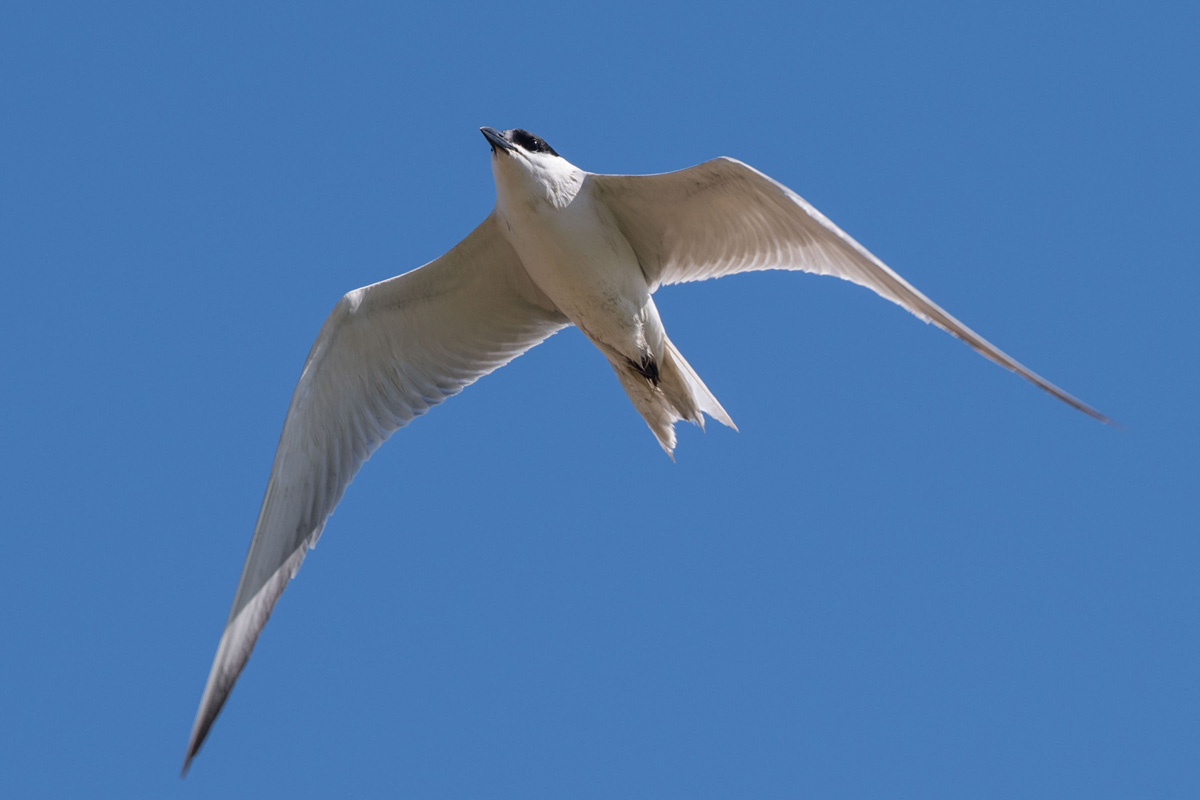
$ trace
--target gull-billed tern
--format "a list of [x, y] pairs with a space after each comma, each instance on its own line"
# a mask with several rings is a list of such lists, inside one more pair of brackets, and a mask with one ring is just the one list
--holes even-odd
[[1021, 365], [940, 308], [787, 187], [735, 159], [719, 158], [674, 173], [640, 176], [591, 174], [570, 164], [540, 138], [520, 129], [501, 131], [481, 128], [491, 147], [497, 204], [484, 221], [451, 251], [417, 270], [345, 294], [325, 321], [305, 363], [289, 407], [251, 544], [195, 719], [184, 764], [185, 772], [227, 697], [273, 607], [360, 466], [383, 441], [414, 418], [569, 325], [575, 325], [604, 354], [628, 396], [669, 455], [676, 444], [673, 423], [684, 419], [702, 426], [705, 414], [733, 428], [731, 418], [668, 337], [651, 295], [661, 286], [756, 270], [787, 269], [835, 276], [862, 285], [961, 339], [977, 351], [1094, 418], [1109, 423], [1109, 419]]

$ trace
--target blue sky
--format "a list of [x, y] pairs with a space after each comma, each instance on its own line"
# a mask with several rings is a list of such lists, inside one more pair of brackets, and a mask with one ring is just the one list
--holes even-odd
[[[7, 517], [0, 569], [0, 783], [10, 797], [1192, 797], [1200, 793], [1197, 610], [1197, 268], [1198, 14], [1185, 3], [827, 4], [380, 4], [58, 4], [9, 3], [0, 32], [0, 370], [0, 491]], [[676, 464], [665, 457], [598, 353], [568, 329], [400, 432], [362, 470], [282, 601], [186, 781], [177, 776], [191, 722], [244, 557], [291, 390], [320, 323], [343, 292], [415, 267], [445, 252], [489, 212], [495, 196], [480, 125], [530, 128], [577, 165], [596, 172], [667, 172], [722, 154], [741, 158], [796, 190], [936, 301], [1031, 368], [1126, 424], [1123, 432], [1093, 422], [860, 287], [811, 276], [773, 272], [663, 290], [655, 297], [672, 338], [741, 428], [681, 429]]]

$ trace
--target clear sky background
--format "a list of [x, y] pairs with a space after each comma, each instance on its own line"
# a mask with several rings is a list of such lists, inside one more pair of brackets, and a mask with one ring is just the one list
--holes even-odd
[[[1058, 3], [1021, 3], [514, 3], [6, 3], [0, 31], [0, 501], [0, 787], [5, 797], [1056, 798], [1200, 797], [1197, 261], [1200, 23], [1194, 3]], [[777, 272], [667, 289], [656, 296], [668, 332], [742, 429], [681, 427], [676, 464], [664, 455], [596, 350], [570, 329], [399, 432], [362, 470], [279, 606], [186, 781], [177, 777], [190, 726], [241, 567], [292, 388], [321, 322], [343, 292], [416, 267], [448, 250], [490, 211], [495, 194], [481, 125], [530, 128], [585, 170], [636, 173], [675, 170], [721, 154], [738, 157], [795, 189], [933, 299], [1024, 363], [1126, 425], [1101, 426], [865, 290], [831, 279]]]

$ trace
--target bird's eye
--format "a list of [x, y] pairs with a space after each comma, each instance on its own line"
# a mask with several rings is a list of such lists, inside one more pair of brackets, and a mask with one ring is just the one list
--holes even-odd
[[512, 133], [512, 141], [531, 153], [546, 153], [557, 156], [558, 154], [546, 142], [535, 135], [521, 129], [515, 129]]

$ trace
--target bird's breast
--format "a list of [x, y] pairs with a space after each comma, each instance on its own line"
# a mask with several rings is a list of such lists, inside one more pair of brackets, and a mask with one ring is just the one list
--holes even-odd
[[540, 204], [523, 204], [502, 210], [504, 230], [533, 282], [577, 325], [590, 334], [607, 338], [606, 331], [628, 326], [649, 299], [648, 285], [632, 248], [605, 207], [582, 194], [562, 209]]

